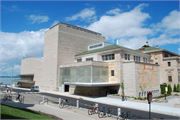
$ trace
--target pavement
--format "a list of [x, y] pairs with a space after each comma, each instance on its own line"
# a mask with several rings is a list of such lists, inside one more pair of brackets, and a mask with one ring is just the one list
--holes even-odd
[[[76, 108], [62, 109], [58, 109], [60, 108], [56, 105], [48, 105], [30, 104], [26, 103], [26, 104], [17, 103], [16, 101], [12, 101], [6, 102], [1, 101], [2, 104], [5, 104], [11, 106], [29, 109], [44, 112], [42, 113], [46, 113], [54, 115], [65, 120], [95, 120], [100, 119], [95, 115], [90, 116], [87, 114], [87, 110], [81, 110]], [[78, 95], [73, 95], [67, 92], [58, 92], [40, 91], [54, 94], [66, 96], [75, 98], [79, 99], [80, 98], [82, 99], [100, 103], [106, 104], [119, 106], [128, 108], [146, 111], [149, 111], [149, 105], [146, 100], [146, 102], [142, 102], [137, 100], [131, 101], [132, 100], [125, 101], [121, 101], [121, 99], [116, 98], [100, 97], [98, 98], [86, 97]], [[174, 105], [180, 104], [180, 97], [178, 98], [173, 97], [175, 96], [169, 96], [171, 97], [167, 97], [168, 102], [167, 103], [161, 102], [162, 103], [152, 102], [151, 105], [151, 111], [155, 113], [159, 113], [168, 115], [180, 117], [180, 108], [176, 108], [176, 106]], [[105, 118], [105, 120], [111, 120], [114, 118]], [[19, 89], [26, 89], [24, 88], [16, 88]]]

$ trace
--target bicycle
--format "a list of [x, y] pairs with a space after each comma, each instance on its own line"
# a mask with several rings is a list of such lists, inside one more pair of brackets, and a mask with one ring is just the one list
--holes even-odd
[[69, 100], [65, 99], [67, 100], [62, 99], [59, 105], [59, 109], [60, 107], [61, 109], [65, 107], [67, 105], [67, 101]]
[[5, 101], [9, 99], [10, 100], [12, 100], [12, 96], [10, 95], [5, 95], [3, 99], [3, 101]]
[[91, 108], [88, 110], [88, 114], [91, 115], [96, 113], [97, 114], [99, 109], [98, 108], [96, 105], [94, 106], [91, 105]]
[[111, 109], [109, 108], [107, 109], [104, 107], [103, 111], [98, 113], [98, 117], [100, 118], [105, 117], [111, 117], [112, 116], [111, 113]]
[[122, 113], [118, 116], [117, 120], [121, 120], [122, 117], [123, 120], [127, 119], [131, 119], [132, 117], [130, 113], [132, 112], [128, 111], [126, 113], [124, 112], [120, 112]]

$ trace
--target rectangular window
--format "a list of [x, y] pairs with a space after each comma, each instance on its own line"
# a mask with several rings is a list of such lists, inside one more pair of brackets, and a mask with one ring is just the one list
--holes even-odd
[[93, 61], [93, 57], [89, 58], [86, 58], [86, 61]]
[[140, 55], [139, 57], [139, 63], [140, 61]]
[[82, 62], [82, 59], [77, 59], [77, 62]]
[[157, 64], [158, 64], [158, 62], [154, 63]]
[[180, 82], [180, 76], [178, 76], [178, 82]]
[[145, 57], [143, 57], [143, 61], [145, 62]]
[[169, 83], [170, 82], [172, 82], [172, 76], [168, 76]]
[[135, 55], [134, 57], [134, 62], [135, 60]]
[[136, 56], [136, 61], [138, 61], [138, 56]]
[[171, 62], [168, 62], [168, 66], [171, 66]]
[[168, 57], [168, 53], [167, 55], [165, 52], [164, 57]]
[[128, 60], [130, 60], [130, 54], [128, 54]]
[[127, 60], [127, 54], [125, 54], [125, 60]]
[[114, 76], [114, 70], [111, 70], [111, 76]]
[[115, 59], [114, 54], [110, 54], [106, 55], [102, 55], [102, 59], [103, 61], [110, 60], [114, 60]]

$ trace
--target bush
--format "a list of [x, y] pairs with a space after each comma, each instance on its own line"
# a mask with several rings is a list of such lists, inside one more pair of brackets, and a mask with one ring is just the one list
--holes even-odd
[[175, 96], [180, 96], [177, 94], [175, 94]]
[[142, 100], [141, 96], [140, 98], [139, 96], [138, 99]]
[[176, 92], [176, 88], [177, 90], [175, 83], [174, 85], [173, 92]]
[[176, 89], [176, 92], [180, 92], [180, 89], [179, 82]]
[[147, 97], [144, 97], [145, 100], [147, 100]]
[[172, 91], [172, 88], [170, 84], [168, 86], [168, 90], [167, 94], [169, 94], [170, 95]]
[[161, 94], [164, 94], [165, 92], [165, 86], [163, 85], [161, 85]]

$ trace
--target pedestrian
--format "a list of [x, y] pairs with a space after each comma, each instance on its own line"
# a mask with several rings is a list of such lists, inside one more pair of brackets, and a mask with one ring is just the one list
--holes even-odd
[[122, 101], [124, 101], [124, 93], [122, 93]]
[[8, 93], [8, 88], [6, 88], [6, 89]]
[[19, 97], [20, 99], [20, 95], [19, 92], [18, 92], [16, 100], [18, 100], [19, 99], [20, 101]]

